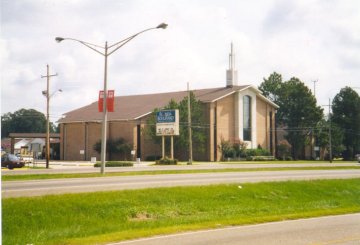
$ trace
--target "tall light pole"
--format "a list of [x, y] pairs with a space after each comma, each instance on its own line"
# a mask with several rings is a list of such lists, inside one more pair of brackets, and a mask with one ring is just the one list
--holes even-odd
[[[49, 72], [49, 66], [47, 63], [47, 75], [43, 76], [40, 77], [43, 78], [47, 77], [47, 89], [43, 91], [42, 92], [43, 95], [46, 96], [47, 103], [47, 107], [46, 120], [47, 118], [46, 127], [46, 153], [45, 151], [46, 157], [45, 155], [46, 161], [46, 168], [49, 168], [50, 150], [50, 136], [49, 123], [50, 125], [49, 116], [49, 108], [50, 98], [58, 91], [56, 91], [52, 94], [51, 95], [49, 89], [50, 77], [55, 76], [57, 76], [57, 74], [50, 75]], [[61, 92], [63, 90], [57, 90]]]
[[[105, 60], [104, 69], [104, 80], [103, 89], [104, 93], [103, 100], [103, 114], [102, 125], [101, 148], [101, 173], [104, 174], [105, 172], [106, 147], [107, 129], [107, 60], [109, 56], [127, 43], [140, 34], [150, 30], [159, 29], [166, 29], [168, 25], [164, 23], [162, 23], [155, 27], [146, 29], [120, 41], [108, 46], [107, 40], [105, 43], [105, 46], [102, 46], [82, 41], [77, 39], [71, 38], [56, 37], [55, 39], [58, 43], [64, 40], [70, 40], [78, 42], [87, 47], [100, 54], [104, 56]], [[103, 51], [99, 51], [99, 49], [102, 50]]]

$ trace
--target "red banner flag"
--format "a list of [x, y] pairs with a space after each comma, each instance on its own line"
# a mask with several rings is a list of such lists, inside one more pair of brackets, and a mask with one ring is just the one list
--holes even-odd
[[104, 95], [104, 91], [99, 91], [98, 106], [98, 110], [99, 112], [103, 112], [103, 107]]
[[[106, 104], [106, 108], [108, 112], [114, 112], [114, 90], [108, 90], [107, 93]], [[100, 91], [99, 92], [98, 107], [98, 111], [100, 112], [104, 112], [103, 111], [104, 95], [104, 91], [102, 90]]]
[[107, 111], [110, 112], [114, 112], [114, 90], [108, 90], [107, 97]]

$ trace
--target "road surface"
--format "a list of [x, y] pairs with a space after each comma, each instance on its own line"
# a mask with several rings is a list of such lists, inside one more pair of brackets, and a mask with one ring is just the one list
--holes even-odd
[[160, 244], [173, 245], [228, 245], [239, 245], [243, 244], [260, 245], [289, 245], [287, 244], [296, 245], [327, 245], [334, 244], [351, 245], [360, 244], [360, 214], [343, 215], [288, 221], [267, 223], [263, 224], [231, 227], [227, 228], [184, 233], [162, 236], [148, 238], [111, 244], [112, 245], [156, 245]]
[[268, 181], [302, 180], [319, 179], [331, 179], [356, 178], [360, 178], [360, 170], [354, 169], [348, 170], [302, 170], [280, 171], [266, 171], [244, 172], [210, 173], [184, 174], [149, 175], [127, 176], [87, 178], [42, 180], [20, 181], [8, 181], [2, 182], [2, 197], [38, 196], [50, 194], [75, 193], [101, 191], [149, 188], [159, 187], [182, 186], [207, 185], [211, 184], [261, 182]]
[[[194, 170], [217, 169], [230, 169], [228, 168], [238, 169], [251, 168], [249, 169], [262, 168], [287, 168], [310, 167], [333, 167], [342, 166], [359, 167], [360, 164], [355, 162], [337, 163], [318, 163], [315, 161], [312, 163], [290, 163], [292, 164], [284, 163], [248, 163], [234, 164], [204, 163], [189, 165], [169, 165], [149, 166], [149, 163], [134, 164], [134, 167], [107, 167], [105, 172], [123, 172], [146, 171], [178, 170]], [[12, 170], [2, 169], [2, 175], [16, 175], [39, 174], [48, 174], [71, 173], [99, 173], [101, 168], [94, 168], [93, 165], [88, 162], [50, 162], [50, 169], [29, 169], [25, 168]]]

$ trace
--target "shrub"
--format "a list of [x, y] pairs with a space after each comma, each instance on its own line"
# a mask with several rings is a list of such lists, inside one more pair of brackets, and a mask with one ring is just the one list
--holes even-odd
[[249, 156], [269, 156], [271, 155], [269, 150], [265, 149], [248, 149], [246, 150], [246, 154], [247, 158]]
[[246, 153], [247, 143], [246, 143], [242, 141], [236, 141], [233, 145], [233, 149], [236, 157], [240, 158], [242, 157], [246, 157]]
[[237, 141], [233, 144], [230, 143], [230, 141], [226, 141], [222, 139], [219, 148], [220, 152], [221, 150], [223, 160], [227, 159], [228, 158], [246, 158], [247, 160], [254, 159], [251, 157], [256, 156], [271, 156], [271, 154], [269, 150], [261, 148], [260, 144], [257, 149], [246, 149], [247, 145], [247, 143], [241, 141]]
[[156, 165], [177, 165], [178, 160], [176, 159], [171, 159], [166, 157], [159, 160], [156, 160]]
[[221, 151], [223, 160], [225, 160], [225, 159], [230, 157], [234, 157], [235, 153], [234, 149], [230, 142], [231, 141], [226, 141], [222, 139], [220, 144], [219, 149]]
[[[130, 154], [131, 150], [131, 144], [125, 142], [127, 141], [123, 138], [111, 139], [112, 138], [108, 139], [107, 138], [106, 148], [106, 152], [110, 154], [110, 155], [113, 154], [119, 153], [124, 155], [125, 159], [126, 160], [128, 154]], [[100, 154], [101, 152], [101, 140], [99, 140], [93, 145], [93, 149]], [[110, 158], [111, 160], [111, 155]]]
[[249, 161], [273, 161], [277, 159], [272, 156], [248, 156], [246, 160]]
[[161, 158], [161, 156], [153, 155], [149, 155], [151, 156], [147, 156], [145, 160], [146, 161], [154, 161], [162, 159]]
[[[109, 161], [105, 163], [105, 167], [132, 167], [133, 165], [133, 163], [131, 162], [114, 161], [113, 161]], [[101, 162], [97, 162], [94, 166], [95, 167], [99, 167], [101, 166]]]

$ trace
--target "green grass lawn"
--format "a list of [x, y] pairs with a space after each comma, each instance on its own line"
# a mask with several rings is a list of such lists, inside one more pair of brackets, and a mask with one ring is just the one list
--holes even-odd
[[2, 181], [11, 181], [32, 180], [49, 179], [72, 178], [78, 178], [101, 177], [121, 176], [144, 175], [172, 174], [200, 173], [205, 173], [228, 172], [239, 172], [262, 171], [276, 171], [299, 170], [323, 170], [356, 169], [360, 169], [360, 166], [335, 166], [311, 167], [292, 167], [260, 168], [240, 168], [214, 169], [192, 170], [164, 170], [142, 171], [116, 172], [109, 172], [104, 175], [99, 173], [87, 173], [53, 174], [37, 174], [15, 175], [2, 175]]
[[350, 179], [346, 180], [324, 180], [242, 184], [241, 188], [236, 184], [191, 187], [158, 188], [152, 189], [59, 195], [25, 198], [11, 198], [2, 200], [3, 230], [3, 244], [98, 244], [153, 235], [208, 228], [215, 228], [233, 225], [248, 224], [326, 215], [360, 212], [360, 179]]
[[[215, 163], [218, 164], [315, 164], [313, 163], [320, 164], [327, 164], [331, 163], [327, 160], [328, 161], [322, 160], [293, 160], [289, 161], [283, 160], [276, 160], [266, 161], [268, 160], [260, 161], [252, 161], [240, 160], [234, 161], [236, 160], [231, 160], [229, 161], [219, 161]], [[340, 164], [345, 163], [343, 164], [350, 163], [357, 163], [357, 161], [356, 161], [333, 160], [332, 163]], [[192, 165], [194, 165], [208, 164], [212, 162], [205, 162], [193, 161]], [[189, 163], [185, 161], [180, 161], [179, 160], [178, 165], [186, 165]]]
[[[219, 162], [217, 163], [226, 164], [315, 164], [313, 163], [320, 164], [327, 164], [331, 163], [327, 160], [328, 161], [320, 160], [295, 160], [289, 161], [275, 160], [273, 161], [225, 161]], [[356, 161], [349, 161], [337, 160], [333, 160], [332, 163], [341, 164], [352, 163], [356, 163]]]

